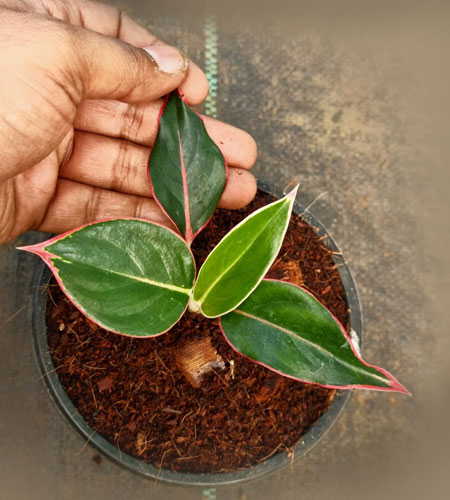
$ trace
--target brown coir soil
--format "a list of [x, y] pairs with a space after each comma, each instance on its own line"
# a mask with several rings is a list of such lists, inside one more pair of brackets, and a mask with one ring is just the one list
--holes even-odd
[[[166, 335], [148, 339], [129, 338], [108, 332], [86, 319], [65, 297], [53, 281], [47, 308], [48, 342], [55, 366], [65, 390], [89, 425], [123, 451], [161, 468], [190, 472], [211, 472], [232, 471], [248, 467], [282, 451], [290, 452], [307, 428], [312, 425], [329, 406], [336, 391], [287, 379], [251, 362], [233, 351], [224, 339], [216, 321], [187, 313]], [[343, 324], [347, 324], [347, 307], [341, 282], [330, 252], [316, 235], [314, 230], [297, 217], [293, 217], [272, 277], [283, 278], [287, 269], [291, 268], [291, 278], [311, 291], [326, 305]], [[183, 344], [207, 337], [225, 362], [225, 369], [216, 368], [205, 376], [199, 388], [194, 389], [177, 366], [176, 356]], [[217, 210], [211, 222], [195, 241], [192, 248], [198, 267], [221, 238], [249, 213], [274, 199], [260, 192], [251, 206], [239, 211]]]

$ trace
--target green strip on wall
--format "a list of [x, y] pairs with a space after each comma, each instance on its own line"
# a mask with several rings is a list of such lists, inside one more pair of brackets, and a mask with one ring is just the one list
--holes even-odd
[[210, 90], [209, 94], [205, 101], [205, 109], [204, 111], [206, 115], [216, 118], [217, 116], [217, 29], [215, 16], [211, 14], [206, 17], [204, 29], [205, 45], [205, 72], [209, 82]]

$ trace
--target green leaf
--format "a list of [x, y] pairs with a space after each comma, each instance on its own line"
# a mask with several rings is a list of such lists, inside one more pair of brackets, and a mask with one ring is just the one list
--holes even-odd
[[195, 267], [192, 255], [186, 244], [178, 235], [164, 227], [137, 219], [117, 219], [87, 225], [37, 245], [23, 248], [41, 256], [52, 270], [66, 294], [81, 311], [101, 326], [115, 332], [133, 336], [148, 336], [160, 334], [169, 329], [185, 311], [195, 276]]
[[190, 309], [194, 311], [199, 310], [207, 317], [215, 317], [228, 313], [245, 300], [263, 278], [279, 252], [285, 234], [288, 226], [297, 188], [296, 188], [285, 197], [254, 212], [231, 230], [219, 243], [207, 258], [200, 270], [193, 292], [193, 300], [190, 305]]
[[363, 361], [350, 341], [344, 329], [326, 308], [307, 291], [295, 285], [279, 281], [264, 280], [245, 302], [234, 311], [221, 318], [221, 326], [226, 339], [238, 352], [280, 374], [307, 382], [335, 388], [361, 388], [391, 391], [408, 392], [395, 378], [383, 369], [369, 365]]
[[176, 225], [185, 239], [189, 244], [206, 224], [212, 215], [226, 184], [227, 170], [223, 155], [208, 135], [201, 118], [184, 103], [178, 92], [174, 91], [167, 97], [162, 110], [158, 133], [149, 161], [149, 175], [155, 200]]

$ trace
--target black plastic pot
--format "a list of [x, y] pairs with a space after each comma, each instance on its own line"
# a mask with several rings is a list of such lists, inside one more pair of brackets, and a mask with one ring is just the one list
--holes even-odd
[[[180, 473], [167, 470], [161, 470], [121, 451], [88, 426], [63, 389], [49, 353], [45, 316], [48, 294], [44, 292], [46, 284], [50, 281], [51, 273], [42, 261], [35, 275], [32, 305], [32, 324], [33, 340], [37, 362], [42, 376], [46, 383], [47, 391], [61, 412], [74, 429], [91, 445], [105, 456], [124, 467], [147, 477], [171, 483], [196, 486], [213, 486], [230, 485], [257, 478], [279, 469], [291, 463], [291, 458], [283, 451], [263, 462], [245, 470], [226, 473], [210, 473], [198, 474]], [[306, 454], [320, 440], [336, 421], [351, 397], [352, 391], [338, 391], [329, 409], [304, 434], [295, 448], [294, 459], [296, 461]], [[360, 305], [354, 282], [350, 272], [341, 255], [336, 253], [333, 258], [339, 265], [339, 272], [346, 294], [347, 303], [350, 310], [350, 327], [358, 335], [360, 342], [362, 337], [362, 318]], [[297, 215], [302, 214], [304, 220], [317, 229], [319, 236], [327, 235], [327, 245], [333, 250], [338, 252], [338, 248], [323, 226], [309, 213], [304, 214], [304, 208], [296, 202], [293, 209]], [[273, 195], [278, 198], [282, 196], [282, 191], [263, 181], [258, 181], [258, 188], [262, 191]]]

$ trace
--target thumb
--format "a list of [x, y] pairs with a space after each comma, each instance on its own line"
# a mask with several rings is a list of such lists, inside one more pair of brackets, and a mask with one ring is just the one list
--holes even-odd
[[89, 30], [79, 28], [75, 28], [72, 32], [71, 50], [73, 55], [71, 59], [71, 72], [76, 77], [74, 81], [79, 82], [82, 98], [122, 100], [128, 102], [138, 102], [154, 100], [166, 94], [180, 86], [187, 74], [188, 66], [188, 60], [179, 50], [167, 45], [155, 45], [145, 48], [138, 48], [119, 40], [105, 36]]

